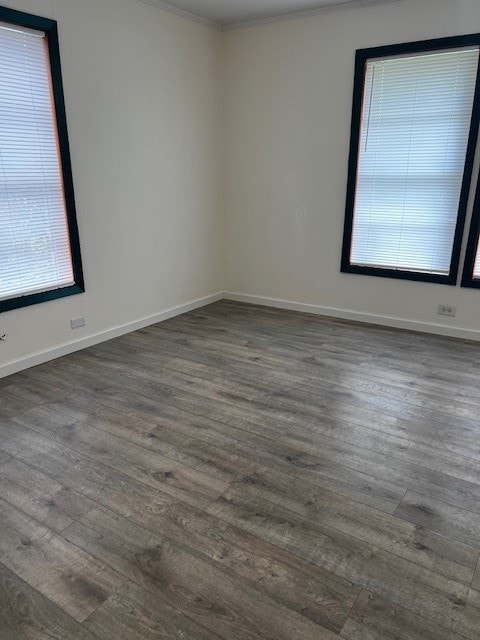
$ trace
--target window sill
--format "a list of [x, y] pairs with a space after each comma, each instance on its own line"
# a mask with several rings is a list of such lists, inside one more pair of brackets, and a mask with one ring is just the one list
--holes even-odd
[[462, 288], [465, 288], [480, 289], [480, 279], [464, 277], [461, 284]]
[[28, 295], [0, 301], [0, 312], [4, 312], [41, 303], [83, 293], [85, 290], [83, 286], [75, 284], [68, 287]]
[[385, 278], [405, 280], [447, 285], [452, 286], [456, 286], [456, 276], [447, 274], [445, 275], [411, 271], [407, 271], [384, 268], [372, 267], [347, 264], [342, 264], [341, 272], [360, 275], [381, 277]]

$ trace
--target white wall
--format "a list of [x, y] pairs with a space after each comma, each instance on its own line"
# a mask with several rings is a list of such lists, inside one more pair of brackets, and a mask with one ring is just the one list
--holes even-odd
[[[441, 323], [474, 331], [480, 329], [480, 291], [340, 273], [340, 262], [346, 189], [355, 49], [480, 31], [480, 0], [403, 0], [391, 4], [332, 12], [294, 21], [282, 22], [228, 33], [225, 42], [226, 238], [226, 289], [231, 292], [275, 298], [346, 310], [383, 316], [392, 316], [425, 323]], [[437, 306], [441, 303], [458, 305], [458, 313], [455, 319], [438, 318]], [[434, 330], [456, 333], [447, 329], [433, 326]]]
[[[6, 0], [5, 5], [58, 20], [60, 43], [78, 219], [87, 293], [85, 294], [0, 314], [0, 329], [8, 332], [8, 341], [0, 344], [0, 365], [6, 373], [22, 366], [6, 363], [143, 318], [223, 289], [222, 94], [222, 34], [135, 0]], [[70, 319], [85, 314], [87, 328], [71, 331]]]

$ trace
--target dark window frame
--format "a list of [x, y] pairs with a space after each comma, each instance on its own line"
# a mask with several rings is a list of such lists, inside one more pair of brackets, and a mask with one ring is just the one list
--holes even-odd
[[480, 46], [480, 33], [462, 36], [458, 36], [356, 50], [349, 160], [345, 218], [341, 264], [341, 272], [346, 273], [450, 285], [453, 286], [457, 284], [462, 243], [464, 233], [466, 216], [480, 122], [480, 61], [478, 66], [473, 108], [461, 191], [449, 274], [433, 274], [410, 270], [401, 270], [351, 264], [350, 257], [353, 228], [357, 177], [358, 159], [363, 101], [365, 86], [365, 71], [367, 61], [376, 58], [468, 46]]
[[7, 311], [69, 296], [83, 293], [85, 289], [76, 212], [69, 142], [60, 58], [57, 21], [4, 7], [0, 7], [0, 21], [44, 31], [48, 45], [50, 67], [60, 155], [60, 163], [63, 180], [69, 240], [71, 249], [74, 284], [66, 287], [16, 297], [0, 301], [0, 312]]
[[473, 274], [475, 265], [477, 251], [480, 246], [480, 175], [479, 175], [474, 203], [471, 223], [466, 252], [461, 286], [467, 288], [476, 288], [480, 289], [480, 277], [475, 278]]

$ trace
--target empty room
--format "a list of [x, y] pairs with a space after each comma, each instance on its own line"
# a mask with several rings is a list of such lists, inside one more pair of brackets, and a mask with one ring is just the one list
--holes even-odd
[[0, 0], [0, 640], [480, 640], [480, 0]]

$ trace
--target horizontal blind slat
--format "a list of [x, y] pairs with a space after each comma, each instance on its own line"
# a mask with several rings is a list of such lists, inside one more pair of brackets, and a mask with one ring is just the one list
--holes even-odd
[[477, 248], [477, 253], [474, 266], [473, 277], [476, 278], [480, 279], [480, 241]]

